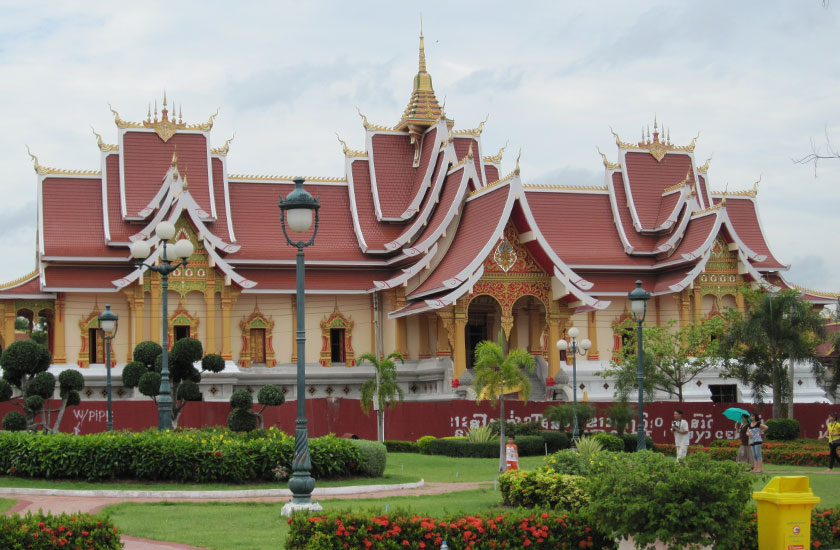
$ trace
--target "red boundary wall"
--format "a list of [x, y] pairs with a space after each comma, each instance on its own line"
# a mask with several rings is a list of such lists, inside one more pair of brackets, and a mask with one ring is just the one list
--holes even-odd
[[[414, 441], [425, 435], [441, 436], [464, 435], [471, 425], [482, 425], [498, 417], [500, 411], [485, 402], [479, 405], [467, 400], [408, 402], [386, 412], [386, 439]], [[723, 417], [722, 412], [730, 406], [737, 406], [753, 411], [755, 406], [748, 404], [653, 402], [644, 406], [646, 432], [658, 443], [673, 442], [669, 428], [675, 409], [682, 409], [691, 429], [691, 444], [708, 444], [716, 439], [735, 439], [735, 424]], [[306, 400], [309, 433], [314, 438], [331, 432], [340, 436], [355, 435], [365, 439], [376, 439], [375, 415], [363, 415], [358, 400], [342, 398], [316, 398]], [[62, 432], [84, 434], [100, 432], [106, 430], [106, 401], [86, 401], [67, 410], [60, 426]], [[138, 431], [157, 426], [157, 408], [152, 400], [144, 401], [120, 401], [113, 404], [114, 428]], [[227, 402], [193, 402], [186, 405], [179, 421], [179, 426], [190, 427], [225, 425], [230, 408]], [[828, 412], [839, 407], [827, 404], [796, 404], [794, 413], [802, 426], [802, 437], [816, 438], [824, 427]], [[540, 422], [544, 429], [558, 429], [541, 418], [541, 412], [552, 403], [536, 403], [506, 402], [506, 420], [514, 422]], [[264, 414], [267, 426], [275, 426], [290, 434], [294, 433], [296, 402], [291, 401], [279, 407], [269, 407]], [[603, 412], [611, 403], [597, 403], [599, 414], [584, 427], [585, 431], [609, 431]], [[0, 416], [11, 410], [19, 410], [10, 402], [0, 404]], [[767, 404], [762, 411], [766, 417], [770, 417], [771, 407]], [[636, 432], [635, 419], [627, 431]]]

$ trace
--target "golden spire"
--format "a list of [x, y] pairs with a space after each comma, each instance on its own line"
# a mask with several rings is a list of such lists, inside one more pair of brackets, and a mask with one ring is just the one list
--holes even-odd
[[422, 27], [422, 15], [421, 13], [420, 24], [420, 34], [419, 57], [419, 73], [426, 73], [426, 63], [424, 47], [424, 39]]
[[400, 121], [395, 129], [403, 130], [414, 126], [414, 131], [434, 125], [441, 118], [442, 110], [435, 96], [431, 76], [427, 71], [422, 24], [419, 42], [419, 61], [418, 72], [414, 78], [412, 95]]

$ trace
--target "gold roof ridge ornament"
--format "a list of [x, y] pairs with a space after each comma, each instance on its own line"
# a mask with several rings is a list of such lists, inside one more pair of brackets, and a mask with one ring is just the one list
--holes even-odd
[[804, 287], [805, 286], [798, 285], [794, 283], [790, 283], [790, 286], [802, 292], [818, 296], [825, 297], [836, 298], [840, 298], [840, 292], [833, 292], [821, 291]]
[[686, 177], [681, 181], [669, 187], [664, 189], [662, 193], [664, 195], [671, 192], [681, 188], [689, 184], [691, 175], [691, 170], [689, 169], [686, 174]]
[[606, 169], [611, 170], [621, 170], [622, 168], [619, 163], [614, 163], [609, 161], [604, 153], [600, 151], [600, 148], [596, 147], [596, 149], [602, 158], [603, 163]]
[[503, 153], [508, 146], [508, 142], [506, 141], [505, 145], [501, 147], [496, 155], [483, 157], [483, 161], [492, 163], [497, 164], [501, 163], [502, 157], [503, 157]]
[[394, 128], [386, 126], [373, 124], [369, 122], [367, 118], [361, 111], [358, 106], [356, 108], [359, 115], [362, 119], [364, 128], [368, 131], [394, 131]]
[[658, 122], [655, 116], [654, 127], [654, 131], [651, 137], [649, 126], [646, 135], [643, 127], [642, 140], [635, 144], [627, 142], [621, 140], [618, 134], [610, 127], [611, 132], [619, 149], [628, 150], [647, 150], [659, 163], [669, 151], [682, 152], [693, 152], [696, 146], [696, 141], [699, 137], [700, 133], [697, 134], [688, 145], [681, 146], [673, 145], [670, 140], [670, 132], [668, 129], [667, 138], [660, 140], [660, 134]]
[[47, 167], [40, 164], [38, 158], [33, 154], [31, 152], [27, 144], [26, 146], [27, 151], [33, 162], [33, 167], [35, 171], [39, 176], [56, 175], [85, 176], [101, 176], [101, 170], [76, 170]]
[[514, 171], [515, 176], [520, 174], [520, 161], [522, 152], [520, 148], [519, 152], [518, 157], [517, 155]]
[[452, 134], [459, 135], [471, 135], [477, 138], [482, 134], [483, 130], [485, 124], [489, 118], [489, 113], [479, 124], [476, 128], [471, 129], [455, 130]]
[[231, 138], [226, 141], [223, 146], [216, 148], [211, 149], [211, 153], [220, 156], [226, 156], [228, 153], [230, 144], [235, 138], [235, 131]]
[[40, 270], [37, 268], [31, 272], [23, 276], [17, 278], [11, 281], [4, 283], [0, 283], [0, 290], [2, 290], [13, 287], [22, 283], [38, 275]]
[[[293, 176], [281, 175], [273, 175], [263, 174], [259, 175], [241, 174], [229, 174], [227, 178], [240, 180], [259, 181], [286, 182], [292, 183], [294, 178], [298, 177], [297, 175]], [[301, 176], [308, 182], [341, 183], [347, 182], [346, 177], [304, 176]]]
[[510, 172], [509, 174], [482, 187], [480, 187], [470, 192], [469, 196], [472, 197], [499, 186], [513, 179], [517, 174], [514, 172]]
[[536, 190], [543, 189], [554, 189], [564, 191], [587, 191], [604, 192], [608, 191], [608, 186], [602, 186], [572, 185], [565, 185], [549, 183], [529, 183], [527, 184], [523, 184], [523, 188]]
[[97, 144], [101, 152], [119, 151], [118, 145], [104, 143], [100, 134], [96, 132], [94, 128], [91, 125], [91, 129], [97, 140]]
[[130, 128], [138, 128], [153, 129], [162, 140], [166, 143], [179, 130], [196, 130], [204, 132], [208, 132], [213, 128], [214, 120], [220, 111], [219, 107], [213, 115], [211, 115], [206, 123], [190, 124], [183, 123], [182, 112], [179, 108], [178, 118], [175, 115], [173, 105], [173, 115], [170, 120], [167, 105], [166, 91], [164, 91], [163, 107], [161, 111], [161, 118], [158, 120], [157, 100], [155, 100], [154, 115], [152, 115], [152, 109], [150, 104], [147, 114], [147, 118], [141, 123], [127, 121], [122, 119], [110, 103], [108, 104], [109, 110], [113, 113], [116, 126], [121, 129]]
[[339, 134], [336, 131], [336, 136], [339, 142], [341, 143], [345, 157], [367, 157], [367, 153], [364, 151], [353, 150], [349, 148], [347, 144], [344, 140], [340, 138]]
[[713, 153], [705, 162], [702, 166], [697, 166], [697, 171], [702, 174], [707, 174], [710, 164], [711, 161], [713, 157]]

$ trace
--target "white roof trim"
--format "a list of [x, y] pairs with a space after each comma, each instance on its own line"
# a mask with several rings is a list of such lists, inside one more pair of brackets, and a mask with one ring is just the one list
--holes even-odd
[[[357, 206], [355, 196], [355, 183], [353, 177], [353, 170], [352, 163], [358, 161], [362, 161], [362, 159], [347, 157], [345, 159], [345, 170], [348, 188], [348, 196], [353, 223], [354, 231], [356, 235], [360, 248], [362, 252], [367, 252], [368, 248], [360, 224]], [[369, 162], [366, 158], [363, 162]]]
[[555, 264], [554, 269], [554, 276], [561, 281], [569, 292], [585, 305], [597, 310], [602, 310], [607, 308], [612, 302], [598, 300], [591, 295], [579, 289], [576, 285], [572, 284], [563, 272]]
[[407, 282], [412, 277], [428, 266], [438, 249], [438, 243], [435, 243], [425, 256], [419, 261], [408, 268], [404, 269], [402, 273], [397, 276], [385, 281], [374, 281], [375, 287], [379, 290], [385, 290], [396, 287]]

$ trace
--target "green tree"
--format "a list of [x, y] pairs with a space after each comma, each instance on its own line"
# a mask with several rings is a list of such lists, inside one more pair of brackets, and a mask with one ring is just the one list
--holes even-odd
[[[645, 391], [651, 398], [658, 389], [683, 402], [683, 387], [719, 363], [721, 340], [727, 323], [722, 317], [712, 317], [698, 324], [693, 324], [677, 329], [674, 321], [662, 326], [647, 326], [643, 332], [643, 367], [645, 375]], [[624, 399], [638, 388], [637, 336], [636, 323], [626, 323], [621, 329], [622, 337], [627, 344], [620, 351], [617, 360], [611, 362], [610, 366], [597, 374], [607, 378], [616, 378], [616, 395], [619, 400]]]
[[28, 318], [20, 316], [15, 318], [14, 326], [14, 330], [29, 333], [31, 330], [30, 322]]
[[[12, 400], [23, 413], [26, 423], [26, 429], [33, 431], [38, 429], [55, 433], [58, 429], [66, 408], [80, 404], [80, 392], [84, 385], [84, 379], [77, 370], [65, 370], [60, 373], [58, 379], [48, 371], [51, 359], [49, 351], [45, 346], [32, 340], [23, 340], [12, 343], [0, 356], [0, 366], [4, 369], [0, 383], [0, 401]], [[57, 381], [59, 386], [60, 403], [58, 408], [52, 409], [47, 406], [55, 391]], [[13, 398], [13, 387], [19, 391], [19, 397]], [[52, 413], [57, 413], [54, 423], [50, 426]]]
[[[173, 405], [172, 418], [173, 428], [177, 427], [178, 418], [188, 402], [201, 400], [200, 384], [203, 372], [221, 372], [225, 365], [223, 358], [216, 354], [203, 355], [203, 347], [199, 340], [191, 338], [182, 338], [173, 344], [168, 356], [168, 366], [170, 374], [170, 391]], [[152, 398], [156, 402], [160, 392], [162, 364], [162, 349], [157, 343], [149, 341], [138, 343], [133, 352], [133, 361], [126, 365], [123, 374], [123, 384], [127, 387], [137, 387], [142, 394]], [[197, 362], [201, 365], [200, 369], [196, 367]]]
[[393, 352], [380, 361], [374, 354], [368, 352], [359, 355], [359, 364], [365, 361], [369, 362], [375, 369], [375, 378], [366, 381], [362, 384], [360, 401], [363, 412], [368, 415], [372, 406], [377, 411], [377, 437], [379, 442], [384, 442], [385, 433], [385, 407], [393, 408], [398, 403], [402, 403], [404, 396], [404, 390], [398, 385], [396, 367], [394, 360], [404, 363], [404, 357], [398, 352]]
[[787, 417], [793, 418], [793, 385], [791, 381], [795, 362], [808, 362], [819, 377], [824, 373], [824, 367], [816, 351], [817, 346], [825, 340], [825, 322], [810, 303], [800, 298], [799, 293], [792, 290], [775, 293], [748, 290], [744, 291], [748, 308], [745, 314], [732, 310], [729, 314], [730, 324], [720, 347], [725, 359], [725, 375], [738, 379], [753, 388], [756, 403], [761, 403], [769, 386], [772, 393], [773, 417], [783, 416], [783, 405], [787, 404]]
[[475, 350], [475, 358], [473, 387], [477, 395], [477, 403], [488, 398], [493, 406], [500, 405], [500, 460], [499, 471], [503, 473], [506, 469], [505, 458], [505, 447], [506, 441], [504, 415], [504, 388], [513, 389], [517, 387], [523, 401], [527, 402], [531, 388], [530, 381], [523, 368], [533, 372], [535, 364], [532, 354], [521, 348], [515, 348], [505, 354], [502, 346], [503, 334], [501, 330], [498, 335], [498, 343], [488, 340], [482, 341], [477, 344]]

